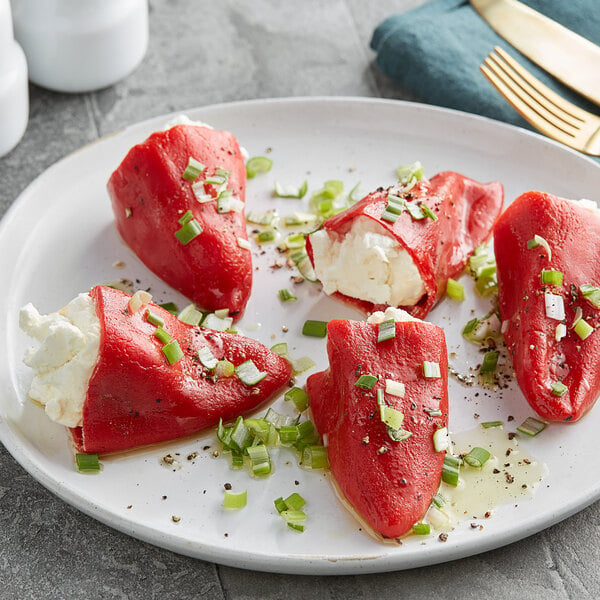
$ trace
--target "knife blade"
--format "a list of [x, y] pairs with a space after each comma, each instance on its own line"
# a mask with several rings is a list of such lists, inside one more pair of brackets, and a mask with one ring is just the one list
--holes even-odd
[[470, 0], [471, 4], [479, 14], [496, 32], [524, 55], [560, 81], [596, 104], [600, 105], [600, 47], [556, 22], [516, 0]]

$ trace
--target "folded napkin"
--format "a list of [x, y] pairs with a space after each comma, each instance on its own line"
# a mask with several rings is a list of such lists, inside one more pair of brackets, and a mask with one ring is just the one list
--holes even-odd
[[[495, 33], [466, 0], [433, 0], [414, 10], [390, 17], [376, 28], [370, 44], [377, 54], [376, 62], [383, 72], [421, 100], [429, 103], [476, 113], [522, 126], [530, 127], [499, 94], [481, 73], [479, 67], [486, 55], [497, 45], [503, 47], [544, 83], [571, 101], [592, 112], [598, 112], [598, 108], [564, 86], [526, 59]], [[523, 0], [523, 3], [551, 18], [600, 46], [600, 12], [597, 0]]]

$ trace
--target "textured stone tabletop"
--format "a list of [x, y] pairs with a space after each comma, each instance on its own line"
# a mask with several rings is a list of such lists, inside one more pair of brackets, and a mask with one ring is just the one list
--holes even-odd
[[[600, 598], [600, 503], [596, 503], [559, 524], [515, 544], [469, 558], [432, 567], [376, 575], [313, 577], [269, 574], [241, 570], [181, 556], [133, 539], [88, 517], [55, 497], [24, 471], [0, 445], [0, 599], [147, 599], [204, 598], [208, 599], [287, 598], [444, 598], [468, 599], [499, 598], [559, 600]], [[368, 44], [372, 30], [385, 16], [420, 5], [423, 0], [378, 0], [374, 3], [355, 0], [255, 0], [251, 3], [232, 0], [150, 0], [150, 48], [141, 66], [125, 80], [108, 89], [84, 95], [57, 94], [35, 86], [30, 87], [31, 109], [28, 130], [18, 147], [0, 161], [0, 216], [4, 213], [30, 181], [61, 157], [109, 132], [150, 117], [192, 107], [243, 99], [292, 96], [337, 95], [408, 98], [376, 71]]]

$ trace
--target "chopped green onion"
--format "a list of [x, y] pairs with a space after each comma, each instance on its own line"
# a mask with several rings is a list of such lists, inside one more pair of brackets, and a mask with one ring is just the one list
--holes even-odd
[[317, 281], [312, 264], [308, 255], [304, 249], [295, 252], [290, 255], [290, 259], [295, 263], [299, 271], [306, 280], [313, 282]]
[[288, 346], [286, 342], [280, 342], [275, 344], [269, 349], [275, 353], [281, 356], [285, 356], [289, 354]]
[[290, 361], [292, 366], [292, 371], [294, 376], [302, 373], [316, 366], [316, 364], [312, 358], [306, 356], [302, 356], [297, 359], [293, 359]]
[[184, 225], [193, 219], [193, 214], [191, 210], [187, 210], [178, 221], [179, 225]]
[[292, 401], [299, 412], [302, 412], [308, 408], [309, 402], [309, 398], [307, 393], [302, 389], [298, 387], [294, 387], [284, 393], [284, 401]]
[[438, 508], [442, 508], [446, 503], [446, 499], [439, 493], [435, 493], [432, 499], [432, 503]]
[[560, 323], [556, 325], [555, 336], [556, 341], [559, 341], [567, 335], [567, 329], [566, 324], [562, 323]]
[[461, 459], [450, 454], [446, 454], [444, 458], [443, 466], [442, 471], [442, 481], [450, 485], [457, 486], [459, 477], [460, 467], [462, 463]]
[[503, 426], [503, 421], [490, 421], [486, 422], [482, 422], [481, 425], [484, 429], [492, 428], [496, 427]]
[[291, 444], [297, 441], [299, 433], [298, 432], [298, 426], [294, 425], [289, 425], [280, 427], [279, 432], [278, 431], [281, 444]]
[[233, 364], [229, 361], [224, 359], [225, 360], [219, 360], [215, 366], [214, 375], [219, 378], [224, 377], [231, 377], [235, 372], [235, 368]]
[[550, 262], [552, 256], [552, 252], [550, 247], [547, 241], [542, 237], [536, 234], [533, 239], [530, 239], [527, 243], [527, 248], [532, 249], [541, 246], [545, 249]]
[[403, 413], [392, 407], [382, 404], [380, 407], [380, 418], [383, 423], [388, 427], [394, 430], [400, 430], [404, 419]]
[[547, 427], [547, 423], [539, 420], [532, 417], [528, 417], [516, 430], [520, 432], [529, 436], [536, 436]]
[[596, 307], [600, 309], [600, 288], [588, 284], [580, 285], [580, 290], [584, 298], [585, 298]]
[[284, 245], [286, 249], [300, 249], [305, 248], [306, 244], [306, 236], [302, 233], [295, 234], [291, 234], [287, 236], [283, 241], [283, 245]]
[[488, 451], [483, 448], [479, 447], [474, 447], [464, 458], [464, 462], [470, 466], [476, 468], [481, 468], [490, 457], [491, 455]]
[[193, 219], [184, 224], [180, 229], [175, 232], [175, 235], [182, 245], [186, 245], [202, 233], [203, 230], [197, 220]]
[[421, 180], [424, 176], [424, 170], [422, 164], [418, 161], [414, 162], [414, 163], [406, 165], [400, 165], [396, 170], [396, 174], [399, 182], [403, 185], [410, 183], [413, 178], [417, 180]]
[[157, 305], [159, 306], [165, 310], [176, 316], [178, 314], [179, 310], [176, 304], [172, 302], [168, 302]]
[[378, 334], [377, 341], [378, 343], [386, 341], [395, 337], [396, 333], [396, 325], [394, 319], [389, 319], [391, 320], [384, 321], [378, 324]]
[[306, 336], [324, 338], [327, 334], [327, 322], [323, 321], [311, 320], [307, 320], [304, 324], [302, 330], [302, 334]]
[[329, 465], [327, 450], [323, 445], [309, 445], [304, 448], [302, 456], [302, 464], [308, 468], [313, 469], [323, 469], [328, 467]]
[[561, 382], [557, 381], [552, 383], [551, 388], [552, 393], [557, 396], [562, 396], [567, 391], [568, 387]]
[[595, 329], [587, 322], [582, 318], [577, 321], [574, 327], [574, 332], [581, 338], [579, 339], [585, 340]]
[[418, 522], [420, 523], [415, 523], [412, 527], [412, 533], [415, 535], [429, 535], [431, 530], [430, 528], [430, 524], [428, 523]]
[[194, 304], [189, 304], [179, 313], [178, 318], [181, 321], [187, 324], [195, 326], [199, 325], [203, 317], [203, 313], [197, 310]]
[[171, 341], [172, 337], [166, 330], [159, 326], [154, 332], [154, 336], [160, 340], [163, 344], [165, 344]]
[[245, 385], [250, 386], [256, 385], [258, 383], [267, 376], [267, 371], [260, 371], [252, 360], [249, 359], [235, 367], [235, 372], [238, 377]]
[[256, 234], [256, 238], [259, 243], [263, 243], [270, 242], [274, 241], [277, 237], [277, 231], [273, 229], [262, 231]]
[[234, 469], [239, 469], [243, 468], [244, 464], [244, 461], [243, 454], [239, 452], [231, 450], [231, 468]]
[[496, 369], [499, 355], [499, 351], [490, 351], [485, 353], [480, 369], [480, 374], [494, 373]]
[[275, 507], [278, 513], [281, 514], [284, 510], [288, 509], [284, 499], [280, 497], [276, 499], [275, 498], [274, 503]]
[[449, 278], [447, 282], [446, 289], [446, 294], [453, 300], [458, 301], [462, 301], [465, 299], [464, 286], [460, 283], [452, 278]]
[[208, 369], [215, 369], [219, 361], [217, 359], [213, 354], [208, 346], [202, 346], [198, 351], [198, 356], [200, 361], [202, 365]]
[[299, 186], [289, 185], [282, 185], [278, 182], [275, 182], [274, 187], [274, 193], [277, 197], [284, 198], [289, 198], [300, 199], [304, 197], [308, 189], [308, 184], [306, 180]]
[[247, 178], [250, 179], [256, 176], [256, 174], [269, 172], [272, 167], [272, 160], [266, 157], [262, 156], [250, 157], [246, 163], [246, 170]]
[[375, 386], [378, 381], [378, 377], [370, 374], [362, 374], [355, 383], [355, 386], [365, 389], [370, 390]]
[[429, 218], [433, 221], [437, 221], [438, 219], [437, 215], [431, 210], [431, 208], [424, 204], [421, 204], [420, 209], [421, 207], [421, 210], [425, 216], [425, 217]]
[[364, 194], [361, 188], [361, 182], [358, 182], [352, 189], [349, 194], [348, 198], [351, 203], [355, 203], [362, 199], [364, 196]]
[[547, 317], [553, 319], [560, 321], [564, 320], [565, 318], [564, 300], [562, 296], [546, 292], [544, 295], [545, 303], [545, 312]]
[[231, 202], [233, 199], [233, 190], [226, 189], [219, 192], [217, 199], [217, 212], [220, 214], [225, 214], [231, 212]]
[[146, 314], [146, 320], [153, 325], [157, 326], [158, 327], [163, 327], [164, 325], [164, 320], [158, 315], [149, 309], [147, 309]]
[[246, 506], [247, 502], [247, 491], [245, 490], [241, 492], [236, 493], [229, 490], [224, 491], [223, 507], [227, 509], [237, 510], [242, 508]]
[[249, 446], [246, 450], [250, 459], [252, 471], [253, 475], [267, 475], [271, 473], [271, 462], [269, 453], [267, 448], [263, 443], [255, 446]]
[[443, 412], [439, 409], [433, 409], [429, 408], [431, 409], [425, 409], [423, 410], [429, 414], [429, 416], [434, 417], [442, 416]]
[[243, 417], [239, 416], [231, 430], [231, 434], [229, 437], [229, 448], [235, 451], [244, 452], [252, 444], [253, 438], [253, 433], [245, 424]]
[[436, 430], [433, 434], [433, 443], [435, 451], [438, 452], [446, 451], [449, 447], [449, 441], [447, 427], [443, 427]]
[[297, 511], [301, 510], [305, 505], [306, 501], [300, 494], [296, 493], [292, 493], [291, 495], [287, 497], [284, 501], [287, 509]]
[[422, 366], [423, 370], [423, 374], [425, 378], [441, 378], [441, 373], [439, 363], [435, 362], [428, 361], [424, 361]]
[[548, 269], [543, 269], [540, 274], [541, 284], [547, 284], [552, 285], [561, 286], [563, 282], [563, 273], [559, 271]]
[[76, 460], [77, 470], [80, 472], [95, 473], [100, 471], [100, 465], [99, 461], [98, 454], [94, 454], [76, 453]]
[[187, 166], [182, 175], [183, 178], [189, 181], [195, 181], [198, 177], [205, 169], [205, 165], [204, 165], [195, 159], [191, 157], [189, 157]]
[[282, 302], [292, 302], [297, 301], [297, 297], [291, 292], [288, 289], [284, 288], [278, 291], [278, 293], [279, 297]]
[[216, 313], [207, 313], [201, 323], [201, 326], [206, 329], [211, 329], [217, 331], [226, 331], [230, 329], [232, 325], [233, 321], [233, 317], [228, 317], [222, 318], [216, 315]]
[[177, 340], [172, 340], [161, 348], [162, 351], [165, 356], [170, 364], [173, 364], [185, 356]]
[[312, 213], [302, 212], [294, 212], [293, 214], [288, 216], [284, 217], [284, 225], [290, 227], [290, 226], [311, 225], [315, 224], [318, 219], [318, 216]]
[[405, 394], [405, 385], [404, 383], [389, 379], [386, 379], [385, 382], [386, 387], [385, 388], [385, 393], [398, 397], [403, 398]]
[[259, 212], [255, 211], [251, 211], [246, 214], [246, 219], [248, 223], [266, 226], [271, 226], [278, 215], [273, 211]]
[[469, 320], [463, 329], [462, 334], [463, 336], [468, 338], [469, 340], [468, 336], [474, 332], [477, 328], [480, 322], [481, 321], [477, 318], [472, 318], [474, 319]]
[[425, 215], [423, 211], [421, 206], [415, 203], [407, 202], [405, 207], [407, 211], [410, 215], [413, 220], [421, 220], [425, 218]]
[[398, 442], [405, 441], [413, 435], [412, 432], [402, 429], [393, 429], [388, 426], [387, 431], [390, 438], [394, 441]]

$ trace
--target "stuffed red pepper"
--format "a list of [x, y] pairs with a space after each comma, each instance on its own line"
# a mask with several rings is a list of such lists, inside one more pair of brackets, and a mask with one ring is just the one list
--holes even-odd
[[233, 134], [194, 124], [182, 124], [153, 134], [144, 142], [133, 147], [108, 181], [108, 188], [119, 233], [144, 264], [162, 279], [205, 310], [229, 309], [231, 317], [238, 318], [247, 304], [252, 284], [252, 266], [244, 214], [246, 171], [239, 145]]
[[600, 300], [600, 217], [595, 203], [588, 201], [571, 201], [540, 192], [534, 191], [523, 194], [512, 203], [499, 220], [493, 233], [497, 266], [499, 306], [505, 340], [512, 359], [518, 383], [529, 404], [543, 418], [552, 421], [575, 421], [591, 408], [600, 392], [600, 341], [598, 335]]
[[326, 439], [331, 470], [340, 492], [362, 519], [377, 533], [390, 539], [405, 535], [425, 514], [440, 483], [447, 441], [448, 398], [447, 391], [447, 354], [444, 333], [439, 327], [413, 318], [403, 311], [388, 308], [386, 313], [377, 312], [366, 322], [343, 320], [330, 321], [327, 327], [329, 368], [308, 378], [307, 389], [316, 428]]
[[482, 184], [454, 172], [442, 172], [427, 180], [418, 181], [409, 188], [401, 185], [375, 191], [347, 210], [327, 220], [322, 228], [309, 236], [307, 246], [315, 271], [327, 294], [334, 294], [367, 313], [390, 306], [399, 307], [420, 318], [426, 315], [445, 291], [447, 280], [461, 272], [474, 249], [488, 237], [503, 204], [503, 187], [497, 182]]
[[178, 438], [235, 417], [256, 407], [272, 397], [291, 380], [291, 368], [288, 362], [258, 342], [243, 336], [187, 325], [165, 310], [151, 303], [138, 292], [133, 296], [111, 288], [97, 285], [87, 294], [81, 294], [56, 314], [42, 315], [30, 304], [21, 309], [20, 327], [40, 342], [40, 346], [29, 351], [24, 361], [36, 372], [29, 391], [30, 397], [44, 405], [49, 418], [70, 428], [76, 449], [88, 453], [106, 453]]

